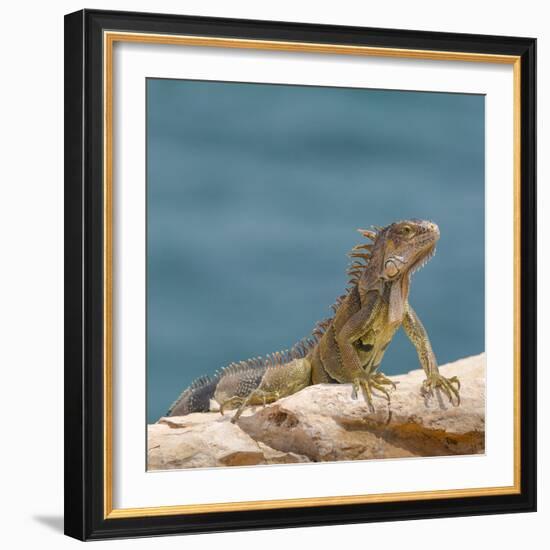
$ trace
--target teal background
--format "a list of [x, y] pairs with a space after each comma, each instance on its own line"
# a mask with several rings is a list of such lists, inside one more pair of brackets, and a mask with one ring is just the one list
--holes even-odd
[[[484, 351], [484, 96], [475, 95], [153, 79], [147, 79], [147, 397], [148, 423], [157, 420], [195, 376], [212, 372], [230, 362], [286, 348], [308, 334], [316, 321], [331, 314], [329, 307], [346, 286], [347, 252], [362, 239], [355, 229], [412, 217], [431, 219], [440, 225], [441, 237], [436, 257], [413, 277], [410, 300], [427, 329], [440, 364]], [[414, 348], [400, 330], [388, 349], [381, 369], [389, 375], [419, 368]]]

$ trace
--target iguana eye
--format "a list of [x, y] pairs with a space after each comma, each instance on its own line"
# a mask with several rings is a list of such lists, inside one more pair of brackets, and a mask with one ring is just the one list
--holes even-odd
[[409, 236], [412, 232], [412, 228], [409, 226], [404, 226], [401, 230], [401, 234], [406, 235], [404, 236]]

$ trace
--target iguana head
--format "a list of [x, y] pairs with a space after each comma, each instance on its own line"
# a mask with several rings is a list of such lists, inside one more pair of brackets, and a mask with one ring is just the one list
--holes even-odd
[[435, 247], [440, 235], [438, 226], [432, 222], [415, 219], [410, 219], [393, 223], [383, 228], [375, 228], [375, 231], [365, 230], [359, 230], [362, 234], [374, 242], [357, 246], [352, 250], [350, 257], [357, 258], [348, 271], [350, 278], [350, 284], [358, 284], [359, 292], [363, 294], [372, 290], [377, 290], [382, 293], [389, 289], [389, 321], [400, 322], [403, 317], [409, 290], [410, 275], [424, 265], [434, 255]]
[[358, 258], [348, 271], [352, 278], [352, 283], [362, 277], [368, 276], [372, 284], [377, 280], [394, 281], [412, 273], [424, 265], [433, 255], [435, 251], [435, 247], [440, 235], [438, 226], [433, 222], [415, 219], [410, 219], [393, 223], [383, 228], [376, 227], [374, 231], [359, 229], [359, 233], [374, 242], [356, 246], [349, 255], [353, 258]]
[[383, 259], [381, 267], [380, 278], [388, 281], [392, 281], [405, 275], [412, 274], [426, 263], [434, 255], [436, 243], [439, 239], [440, 235], [438, 226], [433, 222], [421, 220], [406, 220], [394, 223], [383, 229], [379, 237], [383, 243]]
[[394, 316], [399, 315], [403, 304], [408, 295], [410, 275], [425, 264], [434, 255], [435, 247], [440, 235], [438, 226], [432, 222], [414, 219], [394, 223], [382, 228], [377, 227], [373, 230], [358, 230], [361, 234], [373, 242], [356, 246], [349, 255], [356, 260], [347, 271], [350, 277], [350, 284], [358, 284], [361, 293], [376, 289], [381, 292], [387, 285], [391, 285], [394, 301], [397, 305]]

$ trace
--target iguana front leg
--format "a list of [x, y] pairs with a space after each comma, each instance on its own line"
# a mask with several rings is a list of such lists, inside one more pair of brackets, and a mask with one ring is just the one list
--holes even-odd
[[433, 394], [433, 389], [440, 388], [447, 396], [453, 405], [453, 397], [456, 398], [456, 405], [460, 405], [460, 380], [455, 376], [448, 379], [441, 375], [438, 370], [436, 358], [431, 346], [428, 335], [422, 323], [411, 306], [407, 304], [403, 323], [403, 327], [408, 337], [416, 348], [419, 360], [425, 372], [426, 376], [422, 386], [422, 392], [425, 394]]
[[351, 382], [353, 386], [352, 398], [356, 398], [360, 390], [371, 412], [374, 412], [373, 397], [373, 389], [378, 389], [390, 402], [390, 394], [384, 386], [386, 382], [381, 379], [379, 373], [366, 372], [363, 368], [360, 358], [354, 345], [363, 336], [377, 313], [376, 309], [379, 304], [377, 293], [370, 293], [367, 303], [347, 320], [339, 330], [335, 330], [335, 342], [337, 346], [340, 359], [338, 369], [331, 368], [329, 363], [327, 370], [331, 377], [341, 382]]

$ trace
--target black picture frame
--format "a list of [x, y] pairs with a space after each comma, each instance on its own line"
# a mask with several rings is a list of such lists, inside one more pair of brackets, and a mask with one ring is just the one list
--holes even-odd
[[[65, 16], [65, 533], [80, 540], [305, 526], [536, 511], [536, 504], [536, 123], [536, 39], [526, 38], [335, 26], [143, 13], [83, 10]], [[104, 455], [104, 258], [103, 157], [104, 143], [103, 88], [104, 81], [103, 32], [112, 31], [233, 38], [419, 50], [517, 56], [521, 67], [520, 188], [521, 238], [520, 245], [520, 390], [521, 458], [520, 491], [514, 494], [272, 509], [110, 518], [105, 516]]]

